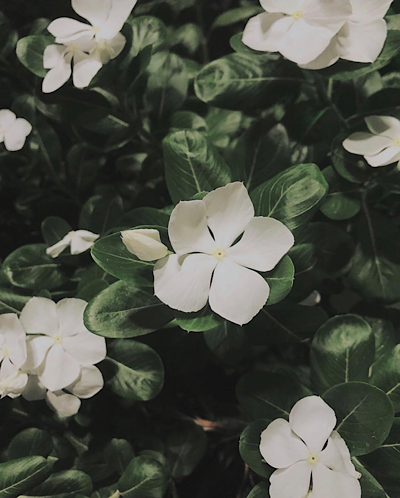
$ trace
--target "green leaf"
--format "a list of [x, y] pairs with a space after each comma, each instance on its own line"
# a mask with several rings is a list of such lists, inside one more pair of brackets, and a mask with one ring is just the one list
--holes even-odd
[[137, 17], [133, 17], [128, 19], [127, 23], [129, 24], [132, 31], [132, 42], [129, 54], [123, 64], [125, 66], [145, 48], [151, 45], [153, 53], [154, 53], [164, 47], [167, 36], [167, 29], [164, 23], [156, 17], [150, 16], [141, 16]]
[[208, 331], [215, 328], [219, 326], [222, 320], [218, 315], [214, 314], [210, 307], [208, 305], [198, 312], [192, 313], [188, 313], [180, 312], [176, 310], [174, 312], [177, 323], [182, 329], [188, 332], [203, 332]]
[[52, 38], [49, 36], [32, 35], [18, 40], [16, 51], [17, 56], [20, 62], [29, 70], [36, 75], [43, 78], [46, 75], [47, 71], [43, 66], [43, 54], [46, 47], [52, 43]]
[[46, 243], [51, 246], [58, 242], [68, 233], [72, 230], [72, 226], [62, 218], [55, 216], [50, 216], [43, 221], [41, 227], [43, 237]]
[[244, 330], [243, 327], [234, 324], [230, 322], [225, 321], [215, 328], [204, 332], [204, 339], [211, 351], [222, 361], [231, 365], [236, 365], [245, 359], [248, 355], [250, 351], [250, 345]]
[[262, 483], [257, 484], [247, 496], [247, 498], [270, 498], [269, 489], [269, 483], [264, 482], [260, 482]]
[[240, 437], [239, 446], [239, 451], [241, 456], [244, 461], [250, 468], [252, 470], [262, 477], [268, 479], [274, 471], [264, 460], [260, 452], [260, 444], [261, 434], [267, 427], [271, 421], [267, 419], [261, 419], [253, 422], [245, 428]]
[[361, 490], [361, 496], [364, 498], [388, 498], [386, 493], [379, 482], [371, 475], [361, 463], [357, 458], [353, 458], [353, 462], [357, 472], [359, 472], [362, 476], [360, 480]]
[[232, 54], [216, 60], [206, 65], [198, 74], [195, 80], [195, 90], [197, 97], [205, 103], [226, 109], [243, 110], [268, 107], [285, 97], [297, 91], [302, 81], [298, 68], [293, 65], [286, 65], [282, 58], [272, 54], [260, 56], [256, 56], [241, 54]]
[[121, 473], [123, 473], [128, 465], [135, 455], [132, 446], [130, 442], [124, 439], [119, 439], [113, 438], [107, 445], [104, 450], [104, 459], [109, 467], [115, 471]]
[[355, 216], [361, 210], [361, 201], [359, 197], [361, 190], [343, 180], [336, 174], [334, 169], [329, 166], [323, 170], [323, 174], [329, 186], [329, 192], [321, 206], [321, 210], [324, 215], [333, 220], [346, 220]]
[[284, 127], [280, 123], [272, 128], [267, 127], [267, 123], [257, 122], [242, 135], [232, 153], [231, 166], [234, 172], [234, 178], [243, 182], [248, 190], [252, 190], [291, 165], [290, 154], [289, 141], [287, 133]]
[[201, 45], [203, 37], [204, 36], [201, 28], [196, 24], [192, 23], [184, 24], [175, 30], [172, 39], [172, 45], [173, 47], [181, 50], [188, 55], [194, 55], [198, 50]]
[[161, 328], [173, 319], [173, 311], [155, 297], [152, 288], [141, 286], [136, 282], [120, 281], [111, 285], [92, 299], [85, 310], [84, 318], [86, 327], [95, 334], [111, 338], [130, 338], [148, 334]]
[[172, 116], [171, 123], [171, 130], [175, 131], [183, 129], [188, 129], [203, 132], [207, 132], [207, 126], [206, 122], [202, 117], [195, 113], [190, 111], [178, 111]]
[[369, 370], [374, 359], [375, 351], [375, 342], [373, 333], [367, 322], [357, 315], [341, 315], [329, 319], [317, 332], [312, 342], [310, 359], [311, 365], [311, 378], [314, 389], [319, 393], [323, 393], [328, 389], [336, 385], [352, 381], [359, 381], [368, 382]]
[[374, 335], [375, 341], [375, 355], [374, 362], [376, 362], [382, 358], [385, 354], [390, 352], [396, 345], [398, 337], [393, 325], [390, 321], [383, 319], [364, 316], [363, 318], [368, 322], [371, 328]]
[[0, 498], [16, 498], [25, 492], [31, 489], [47, 478], [51, 471], [52, 466], [52, 462], [49, 462], [44, 458], [40, 456], [32, 456], [2, 463], [0, 465]]
[[162, 498], [166, 490], [167, 486], [168, 477], [161, 463], [154, 459], [146, 456], [138, 456], [133, 459], [125, 471], [118, 483], [118, 488], [122, 498]]
[[140, 401], [147, 401], [154, 398], [160, 393], [163, 386], [164, 378], [164, 371], [162, 361], [156, 352], [148, 346], [131, 340], [115, 340], [108, 348], [108, 356], [106, 360], [107, 376], [113, 375], [107, 382], [107, 386], [114, 392], [125, 399]]
[[171, 476], [175, 479], [181, 479], [190, 475], [203, 457], [207, 447], [207, 439], [206, 434], [203, 428], [190, 421], [177, 424], [167, 435], [165, 442], [165, 447], [168, 463], [171, 470]]
[[373, 451], [379, 447], [386, 439], [391, 429], [394, 417], [393, 405], [387, 395], [379, 389], [368, 384], [360, 382], [347, 382], [333, 387], [324, 393], [323, 397], [327, 404], [332, 407], [336, 414], [338, 424], [336, 428], [345, 441], [349, 449], [352, 456], [357, 456], [364, 455]]
[[48, 177], [54, 181], [59, 182], [58, 176], [57, 175], [62, 172], [62, 152], [60, 140], [57, 133], [52, 126], [42, 119], [34, 131], [36, 139], [38, 143], [40, 153], [39, 155], [43, 170], [43, 171]]
[[236, 23], [243, 21], [247, 21], [251, 17], [258, 14], [264, 11], [258, 6], [248, 6], [246, 7], [232, 8], [221, 14], [216, 18], [211, 27], [212, 30], [218, 28], [229, 26]]
[[292, 288], [293, 284], [295, 268], [291, 259], [289, 256], [285, 255], [275, 268], [274, 270], [262, 274], [270, 287], [270, 294], [268, 298], [267, 305], [270, 306], [278, 303], [284, 299], [288, 295]]
[[108, 196], [96, 195], [88, 199], [88, 200], [83, 207], [80, 216], [79, 223], [79, 227], [93, 232], [94, 233], [104, 235], [112, 228], [116, 227], [123, 214], [123, 207], [122, 198], [118, 195]]
[[174, 203], [184, 200], [189, 200], [196, 194], [205, 191], [210, 191], [218, 187], [224, 186], [231, 181], [231, 175], [229, 169], [222, 158], [205, 135], [199, 132], [190, 130], [183, 130], [171, 133], [163, 140], [163, 146], [166, 180], [169, 192]]
[[357, 184], [361, 184], [367, 180], [375, 169], [368, 165], [362, 156], [350, 153], [345, 150], [342, 144], [345, 139], [349, 137], [349, 133], [340, 135], [333, 140], [331, 148], [331, 157], [333, 165], [337, 173], [343, 178], [349, 182]]
[[313, 164], [305, 164], [292, 167], [284, 171], [255, 189], [251, 195], [255, 208], [257, 216], [269, 216], [277, 219], [283, 222], [287, 227], [293, 231], [297, 231], [309, 223], [318, 209], [328, 190], [328, 186], [323, 176], [317, 166]]
[[10, 460], [31, 456], [41, 456], [45, 457], [49, 456], [53, 449], [53, 444], [51, 436], [46, 431], [35, 428], [29, 428], [22, 431], [13, 438], [9, 444], [7, 451], [8, 457]]
[[31, 297], [26, 295], [20, 294], [15, 290], [11, 289], [0, 288], [0, 314], [9, 313], [19, 313]]
[[109, 284], [103, 279], [95, 279], [86, 285], [81, 287], [75, 296], [88, 302], [98, 295], [99, 293], [108, 288]]
[[[92, 482], [90, 476], [83, 472], [76, 470], [64, 470], [53, 474], [38, 486], [29, 490], [29, 496], [35, 497], [52, 498], [75, 498], [79, 496], [85, 495], [89, 496], [92, 492]], [[19, 498], [29, 498], [27, 496]]]
[[379, 388], [386, 393], [393, 404], [395, 412], [400, 412], [400, 344], [399, 344], [385, 354], [374, 364], [370, 381], [370, 383]]
[[28, 289], [39, 290], [45, 289], [50, 290], [57, 288], [65, 282], [65, 278], [59, 266], [54, 259], [48, 256], [45, 251], [48, 245], [42, 244], [30, 244], [19, 248], [9, 255], [4, 262], [3, 267], [3, 271], [12, 285]]
[[248, 414], [255, 420], [263, 418], [271, 421], [277, 418], [281, 418], [288, 419], [290, 411], [296, 402], [312, 393], [305, 386], [288, 377], [275, 373], [263, 371], [254, 371], [244, 375], [239, 381], [236, 388], [236, 395], [243, 411]]
[[67, 155], [66, 160], [67, 174], [69, 179], [76, 189], [80, 192], [87, 190], [93, 183], [96, 179], [98, 174], [104, 163], [100, 158], [93, 157], [89, 152], [89, 147], [83, 143], [79, 143], [72, 146]]
[[140, 226], [149, 225], [163, 227], [167, 228], [168, 226], [170, 216], [166, 213], [158, 209], [146, 207], [140, 207], [126, 213], [120, 220], [121, 226], [126, 226], [132, 228]]

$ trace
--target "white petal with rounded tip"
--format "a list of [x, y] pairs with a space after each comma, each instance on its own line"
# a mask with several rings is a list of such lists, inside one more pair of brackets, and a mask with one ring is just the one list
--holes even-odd
[[60, 324], [60, 334], [64, 337], [75, 335], [84, 332], [88, 332], [84, 324], [83, 317], [84, 311], [87, 305], [87, 302], [81, 299], [75, 298], [64, 298], [57, 303], [56, 310], [57, 317]]
[[32, 297], [24, 307], [21, 313], [20, 318], [23, 328], [27, 334], [43, 334], [51, 336], [57, 335], [59, 331], [59, 324], [56, 312], [56, 303], [49, 299], [41, 297]]
[[300, 0], [299, 5], [299, 9], [307, 23], [313, 26], [317, 26], [329, 31], [331, 36], [335, 36], [347, 20], [348, 20], [352, 13], [352, 7], [349, 0]]
[[[1, 349], [7, 349], [8, 359], [13, 363], [14, 367], [20, 368], [25, 363], [27, 355], [26, 342], [26, 335], [21, 323], [16, 314], [12, 313], [8, 313], [6, 314], [0, 315], [0, 336], [2, 339]], [[5, 353], [3, 350], [1, 355], [3, 358]]]
[[192, 201], [182, 201], [173, 210], [170, 217], [168, 229], [169, 237], [173, 248], [178, 255], [182, 255], [194, 252], [199, 252], [212, 254], [216, 248], [216, 244], [209, 231], [206, 218], [206, 206], [204, 202], [199, 200]]
[[43, 93], [51, 93], [55, 91], [65, 84], [68, 80], [71, 75], [72, 71], [70, 62], [66, 62], [64, 58], [62, 61], [53, 68], [49, 70], [44, 79], [42, 85], [42, 89]]
[[75, 255], [83, 253], [89, 249], [94, 245], [94, 240], [86, 240], [88, 239], [82, 237], [76, 232], [72, 233], [72, 234], [70, 246], [70, 250], [72, 255]]
[[42, 364], [47, 354], [50, 349], [54, 344], [54, 339], [48, 336], [39, 336], [35, 337], [28, 337], [27, 342], [27, 360], [23, 367], [24, 371], [30, 373], [34, 373]]
[[216, 313], [226, 319], [238, 325], [243, 325], [249, 322], [254, 318], [267, 302], [270, 290], [268, 284], [261, 275], [238, 264], [226, 258], [217, 265], [214, 273], [210, 291], [209, 300], [211, 309]]
[[275, 52], [280, 50], [280, 46], [288, 30], [294, 21], [293, 18], [277, 14], [262, 13], [250, 19], [247, 24], [244, 30], [242, 40], [243, 43], [254, 50], [263, 51]]
[[331, 41], [327, 48], [315, 59], [308, 64], [300, 65], [301, 68], [312, 70], [317, 70], [329, 67], [336, 63], [339, 59], [339, 49], [336, 35]]
[[86, 366], [82, 367], [80, 376], [76, 382], [65, 388], [74, 395], [80, 398], [85, 399], [92, 397], [96, 394], [103, 388], [104, 384], [104, 380], [100, 371], [97, 367], [93, 366]]
[[59, 18], [50, 23], [47, 29], [56, 39], [56, 43], [64, 43], [75, 40], [80, 37], [89, 33], [92, 32], [94, 37], [94, 33], [91, 26], [76, 20], [68, 18]]
[[351, 459], [350, 453], [344, 441], [336, 431], [333, 431], [328, 441], [327, 447], [320, 453], [318, 457], [319, 461], [332, 470], [336, 472], [345, 473], [357, 478], [358, 474], [356, 471]]
[[393, 0], [368, 0], [367, 2], [364, 0], [350, 0], [352, 5], [352, 14], [350, 19], [355, 22], [366, 23], [374, 21], [378, 19], [382, 19], [385, 15], [392, 4]]
[[346, 60], [363, 63], [372, 63], [377, 59], [383, 48], [387, 35], [387, 26], [385, 20], [381, 19], [367, 24], [362, 24], [351, 22], [347, 22], [338, 35], [337, 39], [340, 57]]
[[392, 146], [387, 148], [381, 152], [375, 155], [370, 156], [366, 155], [365, 159], [371, 167], [375, 167], [384, 166], [392, 164], [400, 160], [400, 146]]
[[236, 239], [242, 234], [248, 223], [254, 218], [254, 207], [250, 198], [247, 190], [242, 182], [235, 182], [216, 189], [205, 196], [203, 201], [206, 205], [207, 222], [214, 236], [217, 247], [226, 249], [231, 246]]
[[78, 236], [84, 240], [93, 242], [97, 240], [100, 237], [99, 234], [96, 234], [87, 230], [81, 229], [78, 230], [74, 232], [77, 236]]
[[203, 308], [207, 303], [210, 287], [211, 277], [218, 260], [212, 256], [204, 254], [193, 254], [186, 256], [171, 255], [157, 262], [154, 268], [154, 281], [155, 295], [163, 302], [172, 308], [180, 311], [189, 312], [196, 312]]
[[267, 12], [278, 13], [284, 13], [290, 15], [299, 10], [300, 0], [285, 0], [283, 3], [282, 0], [260, 0], [260, 4]]
[[143, 261], [152, 261], [161, 259], [167, 256], [168, 252], [168, 248], [161, 242], [159, 230], [154, 229], [134, 229], [132, 230], [122, 231], [121, 234], [122, 241], [128, 251]]
[[270, 498], [305, 498], [308, 492], [310, 487], [311, 473], [312, 469], [310, 464], [306, 461], [300, 461], [285, 469], [280, 469], [276, 471], [271, 475], [270, 480], [271, 485], [269, 490]]
[[89, 366], [101, 362], [106, 357], [106, 343], [105, 338], [96, 335], [88, 331], [72, 336], [64, 338], [62, 343], [65, 350], [68, 353], [82, 365]]
[[48, 391], [46, 395], [46, 400], [48, 404], [57, 414], [61, 418], [65, 418], [70, 417], [74, 415], [78, 412], [81, 405], [80, 399], [73, 395], [65, 393], [62, 391], [56, 392], [52, 392]]
[[66, 50], [66, 47], [62, 45], [57, 45], [53, 44], [55, 45], [50, 45], [45, 48], [43, 56], [43, 68], [48, 69], [54, 68], [57, 64], [61, 62], [64, 54]]
[[245, 230], [242, 239], [236, 244], [227, 250], [226, 254], [229, 259], [245, 267], [264, 272], [272, 270], [294, 244], [294, 238], [290, 230], [281, 222], [272, 218], [264, 217], [255, 217], [250, 221]]
[[392, 144], [393, 140], [387, 137], [378, 135], [374, 135], [370, 133], [366, 132], [356, 132], [344, 141], [343, 144], [344, 149], [351, 153], [355, 154], [364, 155], [373, 155], [378, 153]]
[[66, 235], [58, 242], [52, 246], [48, 247], [46, 250], [46, 254], [54, 258], [58, 257], [70, 244], [72, 239], [72, 232], [71, 232]]
[[114, 59], [115, 58], [121, 53], [124, 48], [126, 44], [126, 40], [125, 36], [120, 33], [117, 33], [112, 39], [108, 40], [109, 49], [110, 53], [110, 59]]
[[78, 361], [66, 352], [61, 344], [54, 344], [49, 351], [44, 362], [38, 372], [40, 381], [45, 387], [51, 391], [57, 391], [73, 383], [80, 376], [80, 366]]
[[32, 130], [32, 126], [30, 124], [26, 119], [22, 118], [18, 118], [14, 123], [7, 131], [4, 138], [4, 143], [6, 148], [10, 151], [14, 151], [21, 150], [25, 144], [26, 138]]
[[400, 120], [391, 116], [369, 116], [364, 119], [371, 133], [388, 137], [394, 140], [400, 140]]
[[[122, 28], [129, 16], [132, 10], [135, 6], [138, 0], [126, 0], [122, 1], [118, 0], [114, 0], [112, 3], [111, 10], [106, 23], [108, 27], [112, 29], [116, 35]], [[109, 37], [112, 38], [112, 36]]]
[[283, 419], [276, 419], [261, 433], [260, 451], [262, 456], [269, 465], [275, 468], [286, 468], [301, 460], [307, 460], [309, 452], [306, 446], [301, 439], [296, 436], [291, 429], [289, 422]]
[[74, 58], [73, 75], [73, 83], [76, 88], [86, 88], [90, 83], [94, 77], [99, 71], [102, 67], [102, 63], [88, 55], [82, 53]]
[[34, 375], [29, 375], [27, 384], [22, 394], [23, 397], [28, 401], [33, 401], [45, 399], [46, 394], [47, 390], [39, 381], [38, 376]]
[[6, 109], [2, 109], [1, 111], [0, 109], [0, 128], [8, 129], [9, 128], [14, 124], [17, 118], [16, 117], [15, 113], [10, 110]]
[[336, 424], [336, 416], [334, 410], [318, 396], [311, 396], [302, 399], [295, 404], [290, 413], [289, 420], [292, 429], [306, 444], [311, 453], [319, 453], [327, 441], [333, 430]]
[[312, 498], [361, 498], [361, 489], [359, 481], [355, 478], [347, 474], [344, 474], [330, 470], [323, 463], [317, 463], [314, 467], [312, 472], [313, 486]]
[[112, 0], [72, 0], [72, 7], [77, 14], [84, 18], [88, 21], [94, 26], [98, 26], [103, 24], [107, 21], [111, 8]]

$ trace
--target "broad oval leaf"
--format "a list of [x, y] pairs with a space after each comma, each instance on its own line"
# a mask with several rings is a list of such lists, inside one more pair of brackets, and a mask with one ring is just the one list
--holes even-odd
[[362, 476], [360, 480], [361, 490], [361, 496], [364, 498], [387, 498], [387, 494], [380, 484], [375, 478], [361, 463], [357, 458], [353, 458], [353, 463], [357, 472], [359, 472]]
[[374, 364], [370, 381], [370, 383], [379, 388], [386, 393], [393, 404], [395, 412], [400, 412], [400, 344], [398, 344], [380, 358], [380, 360]]
[[50, 36], [32, 35], [18, 41], [16, 49], [16, 53], [19, 60], [25, 67], [37, 76], [42, 77], [46, 76], [47, 70], [43, 66], [43, 54], [46, 47], [52, 43], [52, 39]]
[[13, 289], [5, 288], [0, 288], [0, 314], [9, 313], [19, 313], [31, 297], [31, 296], [18, 293], [18, 292]]
[[49, 456], [53, 449], [53, 442], [51, 436], [46, 431], [36, 428], [28, 428], [16, 435], [11, 441], [8, 447], [7, 452], [9, 459], [16, 459], [31, 456], [41, 456], [45, 457]]
[[[46, 498], [75, 498], [78, 496], [89, 496], [92, 492], [92, 482], [90, 476], [83, 472], [78, 470], [64, 470], [53, 474], [38, 486], [29, 490], [29, 495], [37, 498], [41, 497]], [[20, 497], [23, 498], [29, 498], [27, 497]]]
[[51, 471], [53, 463], [48, 461], [43, 456], [32, 456], [6, 462], [0, 464], [0, 498], [16, 498], [25, 492], [30, 490], [35, 486], [44, 481], [49, 475]]
[[118, 482], [118, 489], [122, 498], [161, 498], [163, 497], [167, 487], [168, 476], [162, 464], [155, 459], [147, 456], [138, 456], [133, 459]]
[[269, 487], [270, 487], [269, 483], [265, 482], [260, 482], [262, 483], [257, 484], [247, 496], [247, 498], [270, 498]]
[[350, 183], [348, 183], [338, 175], [332, 167], [328, 167], [323, 170], [323, 174], [329, 185], [329, 192], [321, 206], [321, 210], [324, 215], [333, 220], [346, 220], [355, 216], [361, 210], [361, 202], [360, 197], [361, 189]]
[[122, 198], [118, 195], [108, 196], [96, 195], [88, 199], [88, 200], [83, 207], [80, 216], [79, 223], [79, 227], [94, 232], [94, 233], [104, 235], [112, 228], [116, 227], [123, 214], [123, 207]]
[[239, 451], [241, 456], [244, 461], [250, 468], [252, 470], [262, 477], [268, 479], [274, 471], [264, 460], [260, 452], [260, 447], [261, 433], [266, 429], [270, 422], [270, 420], [264, 419], [260, 419], [253, 422], [245, 428], [240, 437], [239, 446]]
[[50, 216], [43, 221], [41, 227], [43, 237], [45, 241], [49, 246], [53, 245], [62, 239], [66, 234], [72, 230], [72, 228], [70, 224], [62, 218], [55, 216]]
[[249, 355], [250, 349], [250, 344], [243, 328], [228, 321], [225, 321], [215, 328], [204, 332], [204, 339], [210, 349], [219, 359], [228, 364], [234, 365], [239, 363], [245, 359]]
[[126, 468], [135, 455], [132, 446], [130, 442], [124, 439], [113, 438], [106, 446], [103, 452], [104, 459], [110, 468], [122, 474]]

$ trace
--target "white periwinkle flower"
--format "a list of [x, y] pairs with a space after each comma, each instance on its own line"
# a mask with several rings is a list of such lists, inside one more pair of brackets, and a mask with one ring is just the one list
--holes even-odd
[[128, 250], [130, 252], [143, 261], [152, 261], [164, 258], [168, 253], [168, 249], [161, 241], [159, 232], [155, 229], [134, 229], [132, 230], [122, 231], [121, 234], [122, 241]]
[[343, 498], [361, 498], [361, 488], [358, 480], [361, 476], [355, 469], [345, 442], [337, 432], [333, 430], [336, 424], [335, 412], [320, 398], [316, 396], [311, 396], [298, 401], [290, 412], [289, 422], [283, 419], [275, 419], [261, 435], [260, 450], [262, 456], [269, 465], [277, 469], [270, 478], [270, 498], [304, 498], [309, 492], [312, 478], [312, 496], [319, 497], [335, 496]]
[[163, 302], [172, 308], [185, 312], [195, 312], [200, 310], [209, 302], [211, 308], [215, 313], [232, 322], [241, 325], [249, 322], [261, 309], [267, 301], [270, 291], [268, 284], [258, 272], [271, 271], [292, 246], [294, 242], [293, 235], [287, 227], [273, 218], [255, 217], [254, 207], [246, 189], [242, 183], [236, 182], [215, 190], [206, 195], [203, 200], [184, 201], [179, 203], [171, 213], [168, 230], [171, 243], [176, 253], [159, 260], [154, 266], [154, 277], [155, 295]]
[[17, 151], [22, 149], [25, 143], [27, 136], [32, 132], [32, 125], [25, 119], [16, 117], [15, 113], [7, 109], [2, 109], [0, 112], [0, 143], [4, 143], [5, 148], [9, 151]]
[[15, 313], [9, 313], [0, 315], [0, 355], [1, 369], [6, 368], [8, 373], [10, 365], [14, 367], [19, 368], [25, 363], [27, 356], [26, 339], [26, 335], [18, 317]]
[[22, 394], [27, 384], [28, 380], [28, 375], [10, 363], [4, 364], [0, 370], [0, 397], [1, 399], [7, 396], [11, 398], [16, 398]]
[[72, 255], [80, 254], [86, 251], [93, 246], [95, 241], [99, 238], [99, 235], [86, 230], [79, 230], [75, 231], [70, 232], [58, 242], [52, 246], [47, 248], [45, 252], [53, 258], [57, 257], [68, 247], [70, 247], [70, 251]]
[[330, 43], [332, 39], [340, 30], [351, 14], [352, 10], [350, 0], [260, 0], [261, 5], [266, 12], [250, 19], [243, 33], [243, 43], [251, 48], [261, 51], [279, 52], [288, 59], [299, 64], [307, 64], [314, 60], [323, 53]]
[[343, 147], [349, 152], [354, 154], [363, 155], [368, 164], [373, 167], [385, 166], [396, 162], [400, 160], [400, 121], [394, 117], [386, 116], [371, 116], [364, 119], [370, 132], [357, 132], [353, 134], [343, 142]]
[[55, 303], [50, 299], [38, 297], [32, 297], [21, 311], [20, 320], [28, 336], [27, 347], [27, 361], [23, 368], [26, 372], [36, 374], [41, 384], [50, 391], [56, 393], [64, 389], [77, 389], [76, 384], [82, 375], [82, 367], [90, 367], [104, 359], [106, 355], [106, 344], [104, 338], [94, 335], [86, 329], [83, 320], [83, 314], [87, 303], [81, 299], [67, 298]]

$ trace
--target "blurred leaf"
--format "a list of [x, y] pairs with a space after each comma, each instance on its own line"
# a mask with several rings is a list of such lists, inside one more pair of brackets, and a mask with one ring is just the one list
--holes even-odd
[[108, 466], [117, 472], [123, 473], [128, 465], [135, 455], [131, 444], [126, 440], [113, 438], [107, 445], [104, 450], [104, 458]]
[[83, 495], [90, 495], [92, 491], [92, 482], [90, 478], [86, 473], [76, 470], [64, 470], [53, 474], [38, 486], [29, 490], [29, 496], [35, 497], [51, 498], [76, 498]]
[[217, 358], [230, 365], [235, 365], [241, 362], [249, 355], [250, 349], [250, 345], [244, 330], [243, 327], [239, 326], [227, 321], [224, 321], [215, 328], [204, 332], [204, 339], [210, 349]]
[[121, 494], [122, 498], [162, 498], [166, 490], [167, 486], [168, 477], [161, 463], [154, 459], [146, 456], [138, 456], [133, 459], [122, 476], [118, 483], [118, 489]]
[[19, 60], [26, 68], [36, 75], [43, 78], [46, 75], [47, 71], [43, 66], [43, 54], [46, 47], [53, 43], [52, 37], [48, 36], [32, 35], [21, 39], [17, 43], [16, 53]]
[[19, 313], [23, 308], [30, 298], [32, 296], [27, 296], [19, 293], [15, 290], [11, 289], [0, 288], [0, 314], [9, 313]]
[[54, 216], [50, 216], [43, 221], [41, 227], [43, 237], [48, 246], [51, 246], [58, 242], [73, 229], [70, 224], [63, 219], [59, 217]]
[[263, 478], [268, 479], [274, 471], [263, 459], [260, 450], [261, 433], [265, 430], [271, 421], [267, 419], [260, 419], [253, 422], [245, 428], [240, 437], [239, 446], [239, 451], [241, 456], [245, 463], [249, 466], [251, 470], [255, 472]]
[[321, 206], [321, 210], [324, 215], [333, 220], [346, 220], [355, 216], [361, 210], [361, 202], [359, 197], [362, 189], [355, 188], [353, 184], [348, 184], [338, 176], [333, 168], [330, 166], [323, 170], [323, 174], [329, 186], [329, 191], [324, 201]]
[[210, 29], [214, 29], [229, 26], [236, 23], [241, 22], [247, 21], [250, 17], [254, 16], [263, 12], [263, 9], [258, 6], [245, 6], [247, 7], [232, 8], [221, 14], [215, 19]]
[[95, 195], [87, 200], [82, 209], [79, 220], [79, 226], [80, 228], [89, 230], [97, 234], [105, 235], [111, 228], [118, 226], [118, 223], [123, 214], [123, 207], [122, 198], [118, 195], [103, 196], [101, 195]]
[[13, 438], [9, 444], [7, 451], [8, 456], [10, 460], [31, 456], [41, 456], [45, 457], [49, 456], [53, 449], [53, 444], [51, 436], [46, 431], [36, 428], [30, 428], [22, 431]]
[[370, 383], [379, 388], [386, 393], [393, 404], [396, 413], [400, 411], [400, 344], [399, 344], [385, 354], [374, 364], [370, 381]]

